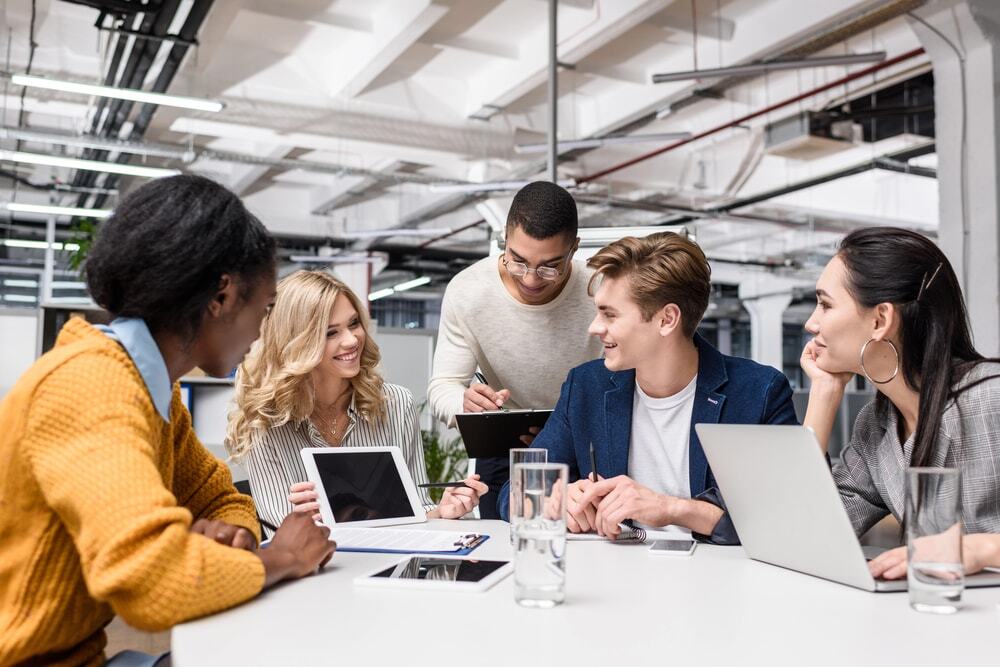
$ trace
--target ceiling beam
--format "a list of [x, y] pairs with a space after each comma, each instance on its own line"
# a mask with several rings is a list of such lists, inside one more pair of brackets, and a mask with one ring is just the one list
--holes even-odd
[[430, 28], [448, 12], [448, 8], [425, 0], [419, 1], [411, 0], [405, 3], [388, 4], [374, 20], [374, 29], [372, 34], [360, 36], [358, 48], [338, 50], [338, 61], [331, 71], [334, 77], [329, 86], [328, 92], [332, 95], [352, 98], [364, 91], [369, 85]]
[[[522, 48], [523, 56], [519, 61], [493, 70], [490, 75], [478, 77], [470, 81], [470, 90], [467, 100], [466, 115], [471, 115], [485, 106], [505, 107], [545, 83], [547, 58], [544, 35], [548, 28], [544, 24], [537, 27], [530, 40], [525, 39], [521, 42], [531, 45]], [[573, 26], [566, 25], [564, 20], [560, 21], [560, 28], [572, 34], [558, 46], [558, 58], [560, 62], [574, 64], [620, 36], [670, 4], [671, 0], [618, 0], [602, 5], [603, 11], [597, 20], [589, 20], [585, 27], [573, 33]]]
[[[227, 184], [236, 195], [243, 195], [249, 193], [252, 187], [274, 167], [270, 165], [247, 164], [233, 163], [231, 176]], [[251, 152], [256, 155], [269, 159], [282, 159], [289, 155], [294, 149], [284, 146], [279, 147], [254, 145]]]

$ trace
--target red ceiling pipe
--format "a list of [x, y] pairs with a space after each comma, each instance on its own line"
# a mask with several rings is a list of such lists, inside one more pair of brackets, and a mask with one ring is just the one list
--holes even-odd
[[848, 75], [819, 87], [789, 98], [721, 125], [702, 132], [592, 174], [576, 178], [578, 184], [593, 181], [675, 149], [691, 142], [698, 140], [792, 104], [905, 61], [924, 53], [924, 48], [917, 48]]

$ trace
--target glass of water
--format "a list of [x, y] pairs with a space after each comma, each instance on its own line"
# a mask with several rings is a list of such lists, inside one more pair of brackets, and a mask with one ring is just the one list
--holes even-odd
[[568, 472], [568, 465], [553, 463], [521, 463], [514, 466], [513, 473], [518, 481], [518, 497], [514, 504], [518, 515], [512, 524], [514, 535], [514, 564], [515, 600], [523, 606], [549, 608], [562, 603], [565, 597], [566, 504]]
[[523, 513], [516, 510], [515, 505], [518, 499], [522, 497], [518, 490], [520, 480], [516, 478], [513, 471], [516, 465], [522, 463], [547, 463], [547, 450], [540, 448], [516, 448], [510, 450], [510, 492], [509, 515], [511, 527], [510, 532], [510, 543], [514, 545], [514, 532], [513, 527], [516, 517]]
[[941, 614], [949, 614], [958, 611], [964, 586], [962, 550], [961, 497], [960, 474], [958, 469], [915, 467], [907, 470], [905, 516], [908, 558], [908, 588], [911, 607], [917, 611]]

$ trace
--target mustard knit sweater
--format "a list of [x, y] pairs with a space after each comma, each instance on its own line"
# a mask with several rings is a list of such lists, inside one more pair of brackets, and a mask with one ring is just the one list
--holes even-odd
[[60, 332], [55, 347], [28, 370], [0, 404], [0, 664], [101, 664], [106, 640], [103, 629], [116, 613], [134, 627], [155, 631], [232, 606], [255, 596], [264, 584], [264, 567], [256, 554], [220, 545], [189, 530], [194, 518], [213, 518], [249, 528], [259, 540], [260, 531], [251, 500], [234, 489], [228, 469], [199, 443], [175, 385], [168, 425], [158, 414], [137, 368], [118, 343], [80, 319], [71, 319]]

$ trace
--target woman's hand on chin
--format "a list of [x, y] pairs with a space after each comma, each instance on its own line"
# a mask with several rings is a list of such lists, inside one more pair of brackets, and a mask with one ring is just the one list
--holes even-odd
[[853, 372], [846, 372], [832, 373], [820, 368], [817, 360], [819, 347], [813, 337], [805, 346], [800, 357], [800, 366], [811, 382], [812, 389], [823, 389], [841, 393], [854, 376]]

